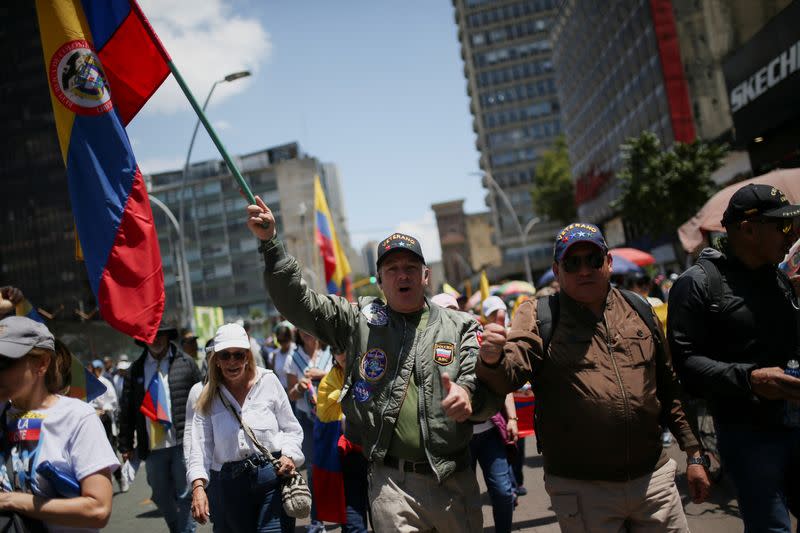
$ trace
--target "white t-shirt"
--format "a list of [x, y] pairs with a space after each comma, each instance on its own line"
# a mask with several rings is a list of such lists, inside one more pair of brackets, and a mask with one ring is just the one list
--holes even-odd
[[[319, 351], [315, 360], [311, 363], [311, 359], [302, 348], [298, 346], [296, 350], [287, 357], [284, 368], [286, 373], [295, 376], [298, 380], [304, 377], [304, 370], [315, 368], [322, 369], [325, 373], [329, 372], [332, 367], [333, 359], [329, 349], [324, 351]], [[295, 403], [296, 409], [310, 415], [312, 412], [312, 407], [305, 393]]]
[[[93, 407], [83, 401], [57, 395], [58, 401], [49, 408], [23, 412], [13, 407], [9, 408], [4, 419], [6, 435], [12, 442], [11, 454], [14, 471], [11, 476], [6, 468], [6, 458], [0, 453], [0, 483], [4, 491], [14, 490], [31, 493], [48, 498], [60, 497], [49, 482], [36, 472], [36, 468], [45, 461], [49, 461], [58, 470], [71, 476], [79, 482], [90, 475], [107, 468], [114, 472], [119, 466], [119, 462], [107, 438], [102, 424]], [[48, 531], [57, 533], [78, 532], [98, 532], [93, 528], [75, 528], [48, 524]]]
[[287, 360], [296, 349], [295, 343], [290, 343], [289, 348], [286, 352], [283, 352], [280, 347], [274, 348], [269, 352], [270, 361], [269, 362], [273, 369], [277, 377], [285, 389], [288, 389], [288, 384], [286, 364]]
[[[272, 371], [257, 368], [258, 377], [241, 407], [224, 385], [220, 385], [220, 390], [250, 428], [263, 446], [273, 452], [280, 452], [293, 460], [296, 466], [301, 466], [304, 460], [302, 449], [303, 435], [302, 428], [292, 412], [288, 397]], [[219, 471], [224, 463], [241, 460], [259, 452], [233, 415], [216, 395], [212, 401], [209, 414], [195, 411], [191, 434], [192, 444], [188, 459], [187, 478], [189, 483], [197, 479], [209, 480], [209, 470]]]

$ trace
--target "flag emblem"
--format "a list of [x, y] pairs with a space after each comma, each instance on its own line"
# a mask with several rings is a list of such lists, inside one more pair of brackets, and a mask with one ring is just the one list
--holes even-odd
[[434, 362], [442, 366], [448, 366], [453, 360], [455, 346], [453, 343], [443, 342], [439, 342], [434, 345]]
[[49, 71], [50, 83], [54, 93], [59, 102], [71, 111], [79, 114], [98, 115], [109, 111], [113, 106], [106, 78], [98, 58], [87, 41], [83, 40], [74, 40], [64, 44], [53, 54], [50, 64]]

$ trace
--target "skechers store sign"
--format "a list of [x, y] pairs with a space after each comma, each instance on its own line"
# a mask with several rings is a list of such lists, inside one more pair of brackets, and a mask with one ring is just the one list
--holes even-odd
[[800, 110], [800, 22], [800, 2], [793, 2], [773, 19], [748, 42], [725, 60], [723, 68], [738, 139], [750, 140], [788, 120]]

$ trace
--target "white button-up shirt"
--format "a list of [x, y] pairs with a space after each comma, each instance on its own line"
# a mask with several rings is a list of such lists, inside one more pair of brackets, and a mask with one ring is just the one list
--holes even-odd
[[[220, 384], [219, 390], [236, 410], [265, 448], [273, 452], [279, 452], [292, 459], [298, 468], [305, 461], [302, 451], [303, 431], [292, 411], [286, 392], [273, 372], [257, 367], [257, 379], [241, 406], [225, 386]], [[224, 406], [219, 397], [215, 395], [208, 413], [195, 411], [191, 434], [192, 442], [188, 465], [187, 478], [190, 483], [197, 479], [209, 480], [209, 470], [219, 471], [224, 463], [239, 461], [259, 452], [241, 427], [232, 413]]]

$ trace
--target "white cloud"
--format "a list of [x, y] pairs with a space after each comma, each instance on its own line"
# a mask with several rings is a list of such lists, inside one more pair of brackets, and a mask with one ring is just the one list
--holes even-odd
[[214, 124], [214, 128], [218, 131], [222, 131], [227, 130], [231, 128], [231, 123], [225, 120], [218, 120], [213, 123]]
[[154, 174], [165, 171], [170, 171], [182, 168], [184, 163], [184, 159], [176, 156], [177, 157], [161, 157], [147, 158], [140, 160], [136, 160], [143, 175]]
[[[254, 73], [271, 55], [272, 46], [269, 35], [258, 20], [237, 15], [226, 0], [141, 0], [140, 5], [186, 82], [201, 105], [213, 83], [230, 73], [242, 70], [249, 70]], [[192, 109], [171, 75], [143, 109], [143, 113], [157, 113], [168, 114]], [[252, 80], [245, 78], [231, 83], [222, 83], [215, 90], [213, 101], [217, 103], [245, 90]]]
[[428, 211], [420, 218], [415, 220], [399, 222], [393, 231], [407, 234], [417, 238], [419, 240], [427, 263], [437, 262], [441, 260], [441, 248], [436, 221], [432, 211]]

